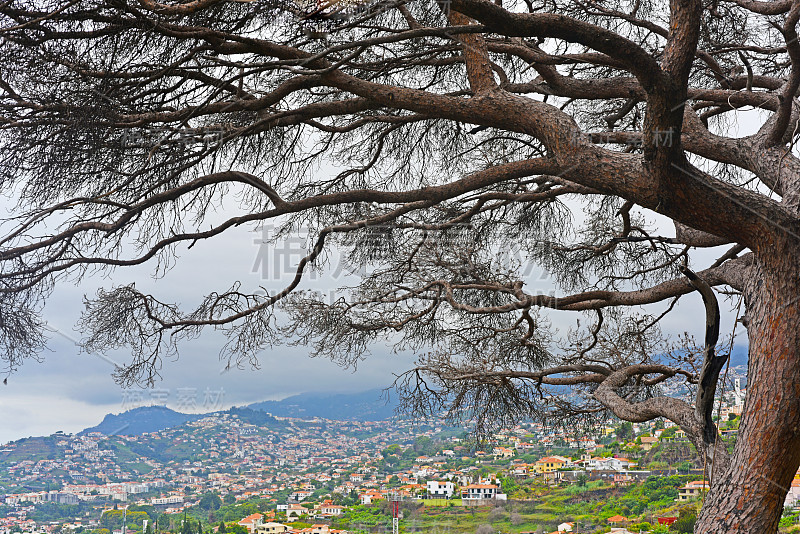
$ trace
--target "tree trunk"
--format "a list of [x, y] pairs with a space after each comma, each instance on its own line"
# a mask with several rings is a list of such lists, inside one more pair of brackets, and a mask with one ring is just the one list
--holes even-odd
[[776, 533], [786, 494], [800, 462], [800, 285], [798, 278], [799, 252], [790, 235], [778, 242], [770, 242], [771, 253], [758, 255], [744, 293], [749, 343], [747, 394], [737, 441], [729, 468], [723, 472], [713, 474], [711, 488], [705, 500], [695, 528], [695, 533], [712, 534], [732, 533], [771, 534]]

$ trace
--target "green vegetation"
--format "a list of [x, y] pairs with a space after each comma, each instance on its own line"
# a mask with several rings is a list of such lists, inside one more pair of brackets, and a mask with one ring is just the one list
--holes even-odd
[[219, 510], [222, 505], [222, 501], [220, 497], [215, 493], [206, 493], [201, 498], [198, 505], [200, 509], [208, 511]]
[[36, 437], [28, 438], [9, 444], [14, 446], [9, 453], [0, 453], [0, 466], [9, 466], [24, 461], [37, 462], [41, 460], [51, 460], [59, 457], [59, 450], [56, 444], [56, 439], [52, 436], [47, 437]]
[[144, 520], [152, 521], [154, 518], [144, 511], [135, 511], [132, 506], [124, 515], [122, 510], [110, 510], [105, 512], [100, 519], [100, 523], [102, 527], [107, 528], [112, 531], [121, 528], [123, 521], [123, 515], [125, 518], [125, 523], [129, 530], [142, 530]]
[[[527, 450], [527, 454], [518, 454], [513, 460], [494, 458], [490, 453], [463, 458], [476, 448], [491, 451], [494, 446], [515, 446], [501, 437], [496, 443], [450, 442], [442, 440], [438, 432], [393, 443], [384, 441], [378, 460], [368, 460], [377, 470], [380, 483], [388, 476], [388, 487], [396, 488], [419, 456], [440, 456], [443, 449], [454, 449], [456, 458], [446, 458], [442, 471], [462, 468], [473, 477], [495, 475], [509, 501], [498, 501], [492, 506], [464, 506], [460, 499], [430, 499], [402, 503], [401, 529], [406, 533], [448, 530], [453, 534], [472, 534], [481, 530], [511, 534], [538, 530], [552, 533], [561, 522], [578, 522], [582, 532], [604, 532], [609, 526], [607, 519], [617, 514], [632, 519], [627, 526], [632, 532], [666, 532], [667, 528], [657, 523], [658, 516], [681, 517], [676, 527], [688, 532], [695, 520], [696, 502], [689, 506], [676, 502], [679, 487], [700, 476], [688, 474], [698, 460], [689, 442], [663, 441], [646, 453], [632, 443], [648, 433], [634, 435], [632, 426], [622, 424], [602, 440], [603, 446], [591, 453], [595, 456], [610, 456], [617, 454], [638, 460], [640, 465], [675, 469], [684, 474], [673, 476], [653, 476], [629, 486], [614, 486], [609, 479], [593, 480], [584, 472], [563, 473], [575, 480], [546, 482], [540, 477], [517, 477], [509, 474], [516, 462], [534, 463], [546, 455], [566, 456], [576, 460], [586, 451], [566, 447], [568, 439], [561, 446]], [[180, 484], [185, 494], [198, 504], [179, 514], [161, 514], [152, 506], [130, 506], [127, 515], [128, 530], [146, 534], [209, 534], [221, 526], [221, 534], [248, 534], [237, 522], [246, 516], [257, 513], [266, 515], [275, 512], [277, 503], [285, 503], [296, 487], [296, 479], [268, 496], [237, 500], [233, 493], [222, 495], [212, 486], [187, 481]], [[165, 460], [202, 482], [209, 482], [209, 472], [230, 474], [229, 483], [243, 485], [254, 470], [240, 465], [221, 463], [212, 469], [201, 461], [192, 464], [190, 459], [206, 455], [201, 444], [219, 439], [213, 430], [180, 428], [141, 440], [128, 440], [114, 435], [102, 440], [99, 449], [113, 451], [110, 457], [124, 471], [146, 472], [152, 468], [147, 462]], [[300, 520], [315, 523], [327, 521], [313, 518], [312, 505], [326, 499], [349, 508], [344, 515], [333, 520], [331, 527], [366, 533], [391, 529], [390, 507], [386, 501], [360, 507], [358, 492], [336, 493], [332, 490], [359, 469], [355, 464], [339, 469], [340, 480], [313, 481], [313, 494], [303, 505], [308, 511]], [[39, 522], [56, 522], [99, 517], [103, 501], [75, 506], [46, 503], [37, 504], [29, 516]], [[122, 526], [122, 511], [115, 509], [105, 512], [98, 528], [81, 530], [75, 534], [109, 534]], [[48, 455], [51, 447], [65, 449], [52, 440], [25, 440], [21, 444], [33, 454]], [[798, 514], [788, 510], [781, 521], [782, 533], [798, 525]], [[237, 409], [237, 418], [270, 418], [250, 410]], [[722, 428], [735, 429], [739, 419], [734, 417], [720, 424]], [[330, 469], [324, 461], [319, 465], [297, 466], [309, 472], [313, 469]], [[307, 426], [318, 431], [325, 428], [324, 423], [306, 422]], [[279, 522], [287, 521], [284, 513], [268, 516]], [[11, 512], [11, 508], [0, 506], [0, 517]], [[351, 456], [361, 454], [356, 448], [342, 452]], [[672, 426], [663, 436], [674, 436], [676, 428]], [[150, 528], [142, 533], [142, 524], [146, 518]], [[60, 479], [67, 479], [69, 472], [59, 473]], [[122, 477], [118, 469], [111, 477]], [[297, 422], [282, 423], [294, 427]], [[269, 432], [265, 426], [258, 432]]]
[[[633, 520], [629, 527], [632, 532], [666, 532], [665, 527], [657, 524], [657, 518], [664, 516], [679, 516], [678, 529], [690, 528], [696, 518], [696, 509], [694, 505], [680, 507], [676, 501], [679, 488], [696, 477], [678, 475], [662, 477], [651, 476], [645, 482], [625, 487], [617, 487], [601, 481], [585, 481], [583, 486], [574, 484], [552, 488], [532, 479], [518, 481], [518, 494], [524, 494], [526, 498], [500, 502], [495, 506], [467, 507], [457, 500], [429, 499], [420, 504], [413, 502], [403, 503], [401, 529], [406, 532], [448, 531], [454, 533], [472, 534], [489, 525], [492, 533], [500, 532], [514, 534], [541, 529], [545, 532], [555, 531], [559, 524], [566, 521], [579, 522], [582, 531], [595, 531], [608, 527], [607, 518], [616, 515], [622, 515]], [[356, 506], [333, 522], [332, 527], [357, 531], [370, 531], [391, 526], [391, 516], [387, 502], [364, 506]]]
[[687, 507], [681, 509], [677, 520], [670, 526], [670, 532], [690, 534], [693, 532], [695, 523], [697, 518], [697, 510], [691, 507]]
[[59, 504], [51, 502], [37, 504], [33, 512], [27, 516], [38, 522], [65, 521], [77, 517], [81, 517], [91, 512], [93, 508], [91, 504], [85, 503], [80, 503], [76, 505], [69, 505]]
[[427, 499], [422, 501], [424, 506], [437, 506], [446, 507], [451, 506], [453, 507], [458, 506], [462, 506], [462, 502], [461, 499], [447, 499], [443, 498], [441, 499]]

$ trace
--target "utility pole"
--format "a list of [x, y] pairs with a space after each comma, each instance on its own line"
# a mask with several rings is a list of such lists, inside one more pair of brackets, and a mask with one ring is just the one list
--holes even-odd
[[399, 534], [399, 527], [400, 505], [400, 500], [403, 498], [398, 494], [393, 492], [390, 496], [390, 505], [392, 513], [392, 534]]

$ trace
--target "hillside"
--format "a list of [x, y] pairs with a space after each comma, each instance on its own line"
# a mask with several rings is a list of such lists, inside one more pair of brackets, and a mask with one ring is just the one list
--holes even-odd
[[150, 406], [136, 408], [120, 414], [107, 414], [99, 425], [84, 430], [78, 435], [85, 435], [92, 432], [97, 432], [107, 435], [118, 435], [137, 436], [146, 433], [151, 433], [181, 425], [186, 422], [197, 420], [205, 416], [201, 414], [186, 414], [177, 412], [163, 406]]
[[[264, 401], [240, 408], [232, 408], [226, 412], [233, 414], [253, 424], [279, 424], [276, 420], [268, 415], [299, 418], [322, 418], [345, 421], [382, 421], [393, 417], [397, 402], [387, 402], [380, 388], [353, 394], [330, 394], [306, 393], [293, 396], [280, 401]], [[149, 406], [136, 408], [120, 414], [107, 414], [99, 425], [82, 430], [79, 435], [97, 432], [107, 435], [117, 435], [136, 436], [176, 427], [184, 423], [201, 419], [209, 414], [190, 414], [180, 413], [163, 406]]]
[[56, 439], [54, 435], [47, 437], [38, 437], [24, 438], [13, 443], [15, 447], [1, 450], [0, 453], [0, 465], [18, 463], [24, 461], [37, 462], [41, 460], [52, 460], [59, 457], [59, 450], [55, 443]]

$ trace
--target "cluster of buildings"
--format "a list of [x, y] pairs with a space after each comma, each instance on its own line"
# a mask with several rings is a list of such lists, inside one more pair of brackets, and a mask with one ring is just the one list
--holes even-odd
[[[48, 530], [31, 519], [37, 505], [46, 502], [70, 504], [99, 502], [100, 508], [128, 504], [150, 505], [165, 513], [179, 514], [199, 505], [201, 495], [213, 492], [229, 503], [255, 498], [274, 503], [273, 516], [256, 514], [239, 522], [252, 534], [339, 534], [322, 523], [347, 513], [347, 503], [369, 504], [388, 499], [460, 499], [464, 506], [508, 499], [498, 475], [487, 475], [483, 465], [505, 465], [501, 475], [518, 478], [537, 477], [554, 484], [576, 480], [581, 476], [626, 485], [652, 474], [639, 468], [636, 459], [599, 453], [599, 444], [617, 436], [618, 428], [608, 424], [582, 434], [526, 423], [494, 434], [489, 450], [475, 450], [455, 432], [439, 423], [420, 426], [408, 421], [349, 422], [274, 418], [279, 424], [258, 424], [234, 413], [221, 412], [169, 429], [138, 436], [71, 435], [57, 434], [51, 438], [56, 452], [44, 458], [7, 461], [25, 446], [24, 440], [0, 448], [0, 503], [14, 510], [0, 521], [0, 534]], [[642, 454], [664, 441], [686, 439], [681, 431], [672, 429], [667, 438], [653, 422], [631, 426], [633, 442], [622, 444]], [[577, 457], [546, 455], [531, 461], [531, 453], [546, 447], [569, 447], [582, 449]], [[2, 486], [17, 487], [36, 481], [59, 489], [2, 493]], [[420, 437], [437, 438], [435, 451], [409, 456]], [[703, 489], [701, 480], [682, 487], [679, 500], [695, 499]], [[310, 528], [292, 529], [292, 524], [300, 518], [321, 522]], [[786, 500], [800, 500], [800, 478]], [[76, 518], [75, 525], [88, 525], [88, 518]], [[389, 468], [401, 462], [401, 452], [404, 469]], [[735, 403], [726, 409], [735, 414]]]
[[274, 521], [265, 520], [264, 514], [252, 514], [237, 523], [246, 528], [249, 534], [349, 534], [348, 531], [333, 529], [327, 524], [314, 524], [309, 527], [296, 528], [292, 528], [291, 524], [286, 524]]

